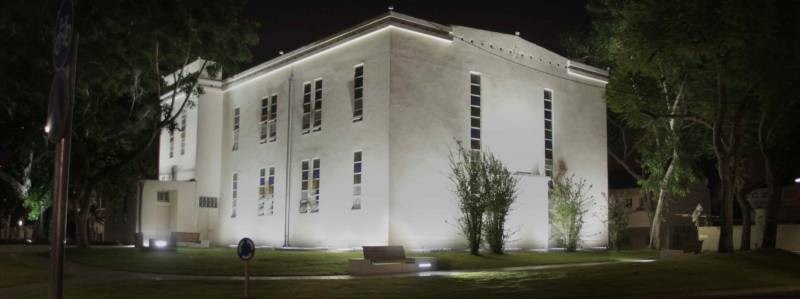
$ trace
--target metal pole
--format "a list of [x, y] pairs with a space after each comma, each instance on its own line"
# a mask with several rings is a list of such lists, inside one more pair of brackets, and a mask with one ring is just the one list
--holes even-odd
[[64, 134], [57, 143], [55, 151], [53, 201], [53, 218], [51, 231], [50, 252], [51, 265], [50, 272], [50, 280], [51, 298], [56, 299], [61, 299], [63, 295], [63, 267], [65, 239], [67, 216], [67, 205], [69, 186], [69, 176], [71, 143], [72, 119], [76, 67], [77, 45], [79, 36], [76, 34], [74, 39], [72, 63], [69, 70], [70, 74], [69, 81], [68, 104], [66, 109]]
[[249, 297], [249, 260], [246, 260], [245, 263], [245, 270], [244, 289], [244, 296], [245, 298]]

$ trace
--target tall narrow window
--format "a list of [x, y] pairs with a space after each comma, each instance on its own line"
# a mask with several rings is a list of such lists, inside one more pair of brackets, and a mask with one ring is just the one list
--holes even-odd
[[259, 172], [258, 191], [259, 195], [257, 205], [257, 215], [262, 216], [264, 215], [266, 196], [266, 168], [261, 168]]
[[362, 175], [362, 151], [355, 151], [353, 158], [353, 198], [354, 196], [353, 202], [352, 209], [357, 210], [361, 209], [361, 205]]
[[261, 168], [259, 174], [259, 180], [258, 185], [259, 197], [257, 205], [258, 211], [258, 216], [269, 215], [273, 215], [274, 197], [274, 180], [275, 170], [273, 166], [268, 168]]
[[545, 141], [545, 175], [552, 178], [553, 172], [553, 145], [552, 108], [552, 90], [544, 90], [543, 99], [544, 97], [544, 119]]
[[259, 137], [260, 143], [267, 143], [268, 131], [267, 124], [269, 113], [269, 97], [261, 99], [261, 106], [259, 122]]
[[322, 109], [322, 79], [317, 79], [314, 83], [314, 107], [313, 122], [313, 126], [312, 131], [318, 131], [321, 129], [322, 115], [321, 113]]
[[312, 170], [312, 176], [310, 194], [310, 212], [315, 213], [319, 211], [320, 189], [320, 159], [313, 159], [312, 162], [313, 169]]
[[470, 148], [473, 150], [481, 150], [481, 75], [476, 73], [470, 73]]
[[185, 112], [181, 115], [181, 137], [180, 154], [183, 155], [185, 154], [186, 142], [186, 132], [187, 116]]
[[238, 173], [234, 172], [232, 176], [232, 186], [231, 184], [232, 190], [232, 202], [231, 200], [232, 207], [231, 218], [235, 218], [236, 216], [236, 211], [238, 195]]
[[172, 158], [174, 155], [174, 140], [175, 138], [174, 129], [167, 128], [169, 135], [169, 139], [168, 150], [169, 158]]
[[261, 100], [261, 112], [259, 124], [259, 135], [261, 143], [272, 142], [276, 140], [276, 129], [277, 107], [277, 94], [272, 95]]
[[303, 89], [303, 104], [302, 125], [302, 129], [301, 133], [304, 134], [310, 132], [311, 122], [311, 109], [312, 105], [311, 98], [311, 82], [305, 82]]
[[309, 196], [308, 192], [309, 188], [309, 161], [304, 159], [301, 163], [301, 198], [299, 204], [299, 213], [306, 213], [309, 208]]
[[240, 118], [240, 109], [241, 108], [237, 107], [234, 109], [233, 124], [233, 151], [237, 151], [238, 149], [239, 140]]
[[353, 92], [354, 96], [353, 101], [353, 122], [361, 121], [363, 118], [363, 108], [364, 86], [364, 69], [363, 64], [356, 66], [354, 70], [354, 88]]
[[276, 126], [277, 122], [277, 101], [278, 95], [274, 94], [270, 97], [269, 106], [269, 111], [267, 123], [268, 129], [268, 142], [272, 142], [276, 141], [276, 134], [277, 130]]

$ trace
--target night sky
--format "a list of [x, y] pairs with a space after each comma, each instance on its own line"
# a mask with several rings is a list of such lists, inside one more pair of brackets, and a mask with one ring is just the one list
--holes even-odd
[[588, 25], [589, 21], [585, 9], [586, 1], [565, 0], [557, 1], [527, 1], [523, 4], [511, 2], [487, 1], [333, 1], [322, 2], [249, 0], [247, 14], [262, 25], [258, 30], [260, 44], [253, 48], [254, 61], [244, 67], [255, 65], [278, 56], [278, 51], [282, 50], [288, 52], [382, 14], [388, 11], [388, 6], [394, 6], [394, 11], [445, 25], [459, 25], [512, 34], [518, 30], [523, 38], [560, 54], [564, 54], [560, 41], [562, 33], [577, 30]]

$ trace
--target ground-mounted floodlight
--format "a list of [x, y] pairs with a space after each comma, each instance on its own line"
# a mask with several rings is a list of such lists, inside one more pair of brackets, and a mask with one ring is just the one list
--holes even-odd
[[800, 184], [800, 177], [796, 178], [795, 177], [794, 182]]

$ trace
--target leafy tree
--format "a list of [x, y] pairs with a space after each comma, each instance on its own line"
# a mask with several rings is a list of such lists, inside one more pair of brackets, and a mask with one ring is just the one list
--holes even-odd
[[[78, 70], [73, 127], [72, 167], [70, 176], [71, 206], [78, 208], [78, 245], [88, 246], [86, 231], [90, 220], [91, 200], [101, 188], [132, 178], [139, 179], [153, 174], [154, 148], [163, 129], [176, 130], [175, 120], [184, 110], [193, 108], [192, 98], [204, 91], [198, 83], [201, 76], [216, 78], [221, 70], [233, 73], [239, 64], [250, 59], [249, 47], [258, 42], [253, 30], [255, 24], [241, 17], [244, 7], [244, 1], [136, 1], [130, 0], [90, 1], [75, 2], [75, 30], [79, 33]], [[10, 61], [13, 67], [30, 72], [30, 81], [43, 83], [27, 85], [38, 91], [47, 92], [52, 72], [50, 53], [55, 4], [45, 1], [31, 1], [25, 4], [9, 5], [8, 16], [12, 16], [1, 29], [13, 32], [4, 43], [29, 46], [32, 51], [2, 50], [16, 55], [19, 62]], [[12, 124], [36, 129], [19, 134], [26, 136], [24, 148], [31, 148], [35, 142], [26, 140], [40, 139], [46, 98], [38, 94], [27, 96], [23, 79], [10, 78], [8, 98], [10, 113], [17, 114], [30, 110], [31, 117], [16, 119]], [[199, 59], [200, 67], [194, 71], [184, 67]], [[42, 13], [47, 21], [25, 17]], [[36, 106], [19, 108], [28, 104], [35, 97]], [[25, 63], [36, 64], [35, 68], [23, 69]]]
[[[775, 1], [653, 1], [600, 0], [591, 2], [590, 9], [597, 17], [589, 40], [597, 43], [587, 48], [601, 58], [595, 58], [613, 69], [608, 87], [609, 107], [623, 116], [630, 126], [661, 123], [655, 143], [673, 147], [671, 156], [662, 152], [663, 148], [655, 147], [655, 157], [670, 157], [667, 164], [651, 163], [664, 171], [660, 185], [668, 186], [680, 164], [690, 165], [697, 153], [703, 153], [703, 146], [697, 151], [687, 146], [705, 145], [716, 160], [717, 174], [720, 178], [721, 226], [719, 251], [732, 252], [733, 201], [742, 173], [741, 165], [747, 140], [744, 127], [755, 119], [758, 106], [767, 95], [776, 94], [772, 87], [796, 80], [790, 72], [775, 72], [775, 66], [785, 63], [792, 67], [797, 55], [793, 44], [788, 51], [782, 46], [798, 29], [794, 20], [798, 4]], [[632, 101], [618, 100], [626, 95], [641, 97]], [[778, 88], [780, 94], [786, 95], [786, 89]], [[671, 189], [658, 187], [662, 192]]]
[[[688, 86], [693, 78], [679, 67], [675, 69], [677, 49], [671, 48], [656, 34], [649, 32], [651, 26], [660, 26], [649, 22], [658, 17], [659, 11], [650, 11], [648, 6], [652, 1], [637, 3], [625, 1], [594, 1], [587, 7], [594, 19], [590, 32], [583, 37], [572, 40], [573, 56], [581, 57], [587, 62], [610, 68], [610, 80], [606, 88], [606, 95], [613, 125], [623, 131], [619, 134], [609, 134], [613, 137], [622, 138], [622, 157], [614, 150], [615, 142], [610, 143], [609, 155], [626, 169], [641, 185], [646, 198], [656, 197], [650, 236], [650, 247], [656, 249], [661, 248], [666, 240], [666, 231], [662, 229], [666, 222], [669, 199], [686, 192], [686, 182], [696, 179], [691, 163], [706, 150], [697, 142], [698, 134], [693, 132], [701, 122], [699, 118], [688, 113], [693, 102]], [[641, 172], [636, 172], [628, 162], [633, 154], [640, 154]], [[636, 138], [628, 140], [626, 130], [631, 130]], [[584, 40], [583, 44], [577, 47], [575, 40]]]
[[512, 204], [516, 200], [518, 179], [514, 177], [504, 164], [491, 153], [484, 153], [483, 157], [483, 161], [485, 173], [484, 184], [484, 189], [487, 193], [487, 200], [484, 230], [485, 238], [489, 246], [490, 251], [495, 254], [503, 254], [504, 246], [508, 236], [505, 229], [505, 223]]
[[585, 179], [578, 178], [573, 175], [567, 176], [566, 171], [566, 167], [559, 167], [559, 173], [552, 179], [552, 186], [549, 191], [550, 210], [549, 212], [555, 240], [569, 252], [575, 251], [580, 246], [582, 229], [583, 230], [584, 218], [592, 203], [592, 197], [588, 193], [592, 186], [587, 184]]
[[621, 250], [621, 246], [629, 223], [629, 219], [628, 210], [620, 198], [608, 196], [608, 220], [609, 224], [608, 233], [610, 247], [616, 249], [617, 251]]
[[459, 142], [457, 152], [451, 152], [449, 158], [451, 171], [450, 179], [454, 186], [456, 195], [458, 199], [458, 205], [461, 215], [458, 220], [458, 223], [462, 233], [467, 239], [469, 249], [471, 254], [475, 255], [479, 255], [480, 247], [484, 225], [484, 216], [488, 201], [484, 187], [485, 179], [485, 166], [483, 162], [483, 156], [481, 152], [464, 149]]

